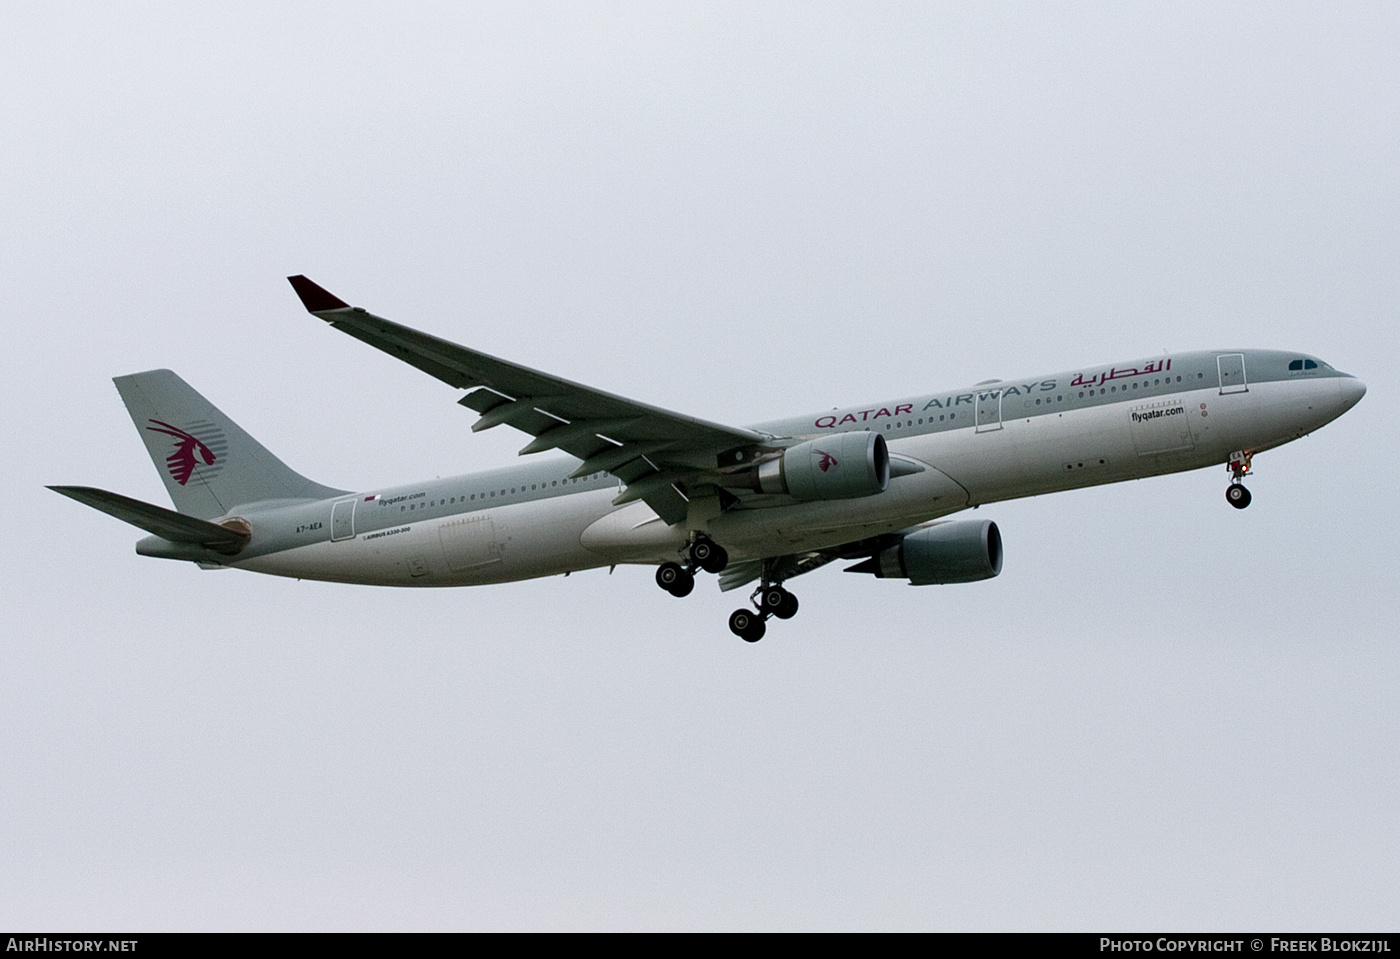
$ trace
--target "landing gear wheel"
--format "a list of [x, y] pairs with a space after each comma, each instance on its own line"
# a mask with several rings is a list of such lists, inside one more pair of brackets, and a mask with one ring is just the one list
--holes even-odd
[[763, 617], [750, 609], [738, 609], [733, 612], [729, 619], [729, 627], [733, 633], [748, 642], [753, 643], [759, 641], [767, 630]]
[[784, 602], [775, 612], [776, 617], [784, 620], [792, 618], [798, 610], [799, 605], [797, 597], [789, 592]]
[[788, 594], [781, 586], [771, 586], [763, 589], [760, 593], [759, 604], [764, 613], [775, 613], [782, 604]]
[[673, 561], [662, 564], [658, 569], [656, 575], [656, 582], [663, 589], [677, 597], [683, 597], [689, 594], [694, 588], [694, 575]]
[[689, 551], [690, 559], [703, 570], [712, 573], [719, 573], [727, 566], [728, 560], [727, 551], [707, 537], [700, 536], [691, 546]]
[[760, 605], [764, 613], [773, 615], [781, 619], [790, 619], [798, 610], [798, 599], [791, 593], [779, 586], [771, 586], [762, 590], [760, 597]]
[[1237, 483], [1232, 483], [1227, 489], [1226, 494], [1226, 498], [1230, 505], [1238, 509], [1243, 509], [1249, 506], [1252, 499], [1250, 492], [1243, 484]]

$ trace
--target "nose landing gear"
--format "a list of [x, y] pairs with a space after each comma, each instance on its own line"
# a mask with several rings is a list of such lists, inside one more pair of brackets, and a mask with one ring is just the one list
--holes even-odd
[[1252, 452], [1244, 451], [1238, 451], [1230, 456], [1227, 466], [1231, 473], [1231, 483], [1227, 489], [1226, 496], [1227, 502], [1237, 509], [1243, 509], [1249, 506], [1252, 499], [1251, 493], [1241, 482], [1244, 476], [1251, 475]]

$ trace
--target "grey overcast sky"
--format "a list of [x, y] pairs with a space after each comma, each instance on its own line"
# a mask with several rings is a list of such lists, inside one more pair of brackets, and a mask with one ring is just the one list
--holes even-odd
[[[9, 333], [0, 389], [10, 421], [0, 459], [9, 501], [0, 682], [0, 927], [38, 929], [1394, 929], [1400, 925], [1400, 663], [1395, 359], [1400, 298], [1400, 8], [1392, 3], [865, 3], [90, 3], [10, 5], [0, 35], [0, 263]], [[455, 392], [304, 315], [283, 277], [300, 272], [377, 313], [578, 381], [728, 424], [1180, 349], [1272, 347], [1313, 352], [1369, 384], [1360, 406], [1317, 434], [1257, 458], [1249, 511], [1226, 506], [1224, 468], [986, 507], [1007, 541], [1004, 575], [979, 585], [915, 588], [826, 569], [794, 583], [804, 611], [751, 647], [724, 628], [736, 600], [707, 581], [677, 602], [642, 567], [471, 590], [391, 590], [288, 581], [135, 557], [136, 530], [42, 489], [45, 483], [89, 484], [168, 503], [109, 378], [170, 366], [300, 471], [331, 485], [362, 488], [513, 463], [520, 435], [472, 434]]]

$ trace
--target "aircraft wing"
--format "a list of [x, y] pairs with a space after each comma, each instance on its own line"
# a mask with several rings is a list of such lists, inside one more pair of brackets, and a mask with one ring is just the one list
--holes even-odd
[[606, 471], [627, 484], [615, 504], [642, 499], [669, 525], [685, 520], [687, 500], [723, 465], [740, 465], [751, 460], [760, 446], [769, 445], [773, 437], [750, 430], [716, 424], [610, 394], [476, 351], [376, 316], [343, 301], [300, 274], [288, 278], [307, 310], [340, 330], [410, 364], [450, 385], [471, 391], [458, 402], [479, 414], [473, 432], [505, 423], [535, 437], [520, 451], [522, 455], [558, 448], [582, 460], [574, 476]]

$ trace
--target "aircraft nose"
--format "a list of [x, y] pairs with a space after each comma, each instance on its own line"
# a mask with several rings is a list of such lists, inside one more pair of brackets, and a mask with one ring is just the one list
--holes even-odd
[[1348, 410], [1358, 402], [1366, 394], [1366, 386], [1357, 378], [1348, 376], [1339, 380], [1338, 389], [1339, 398], [1342, 402], [1343, 411]]

